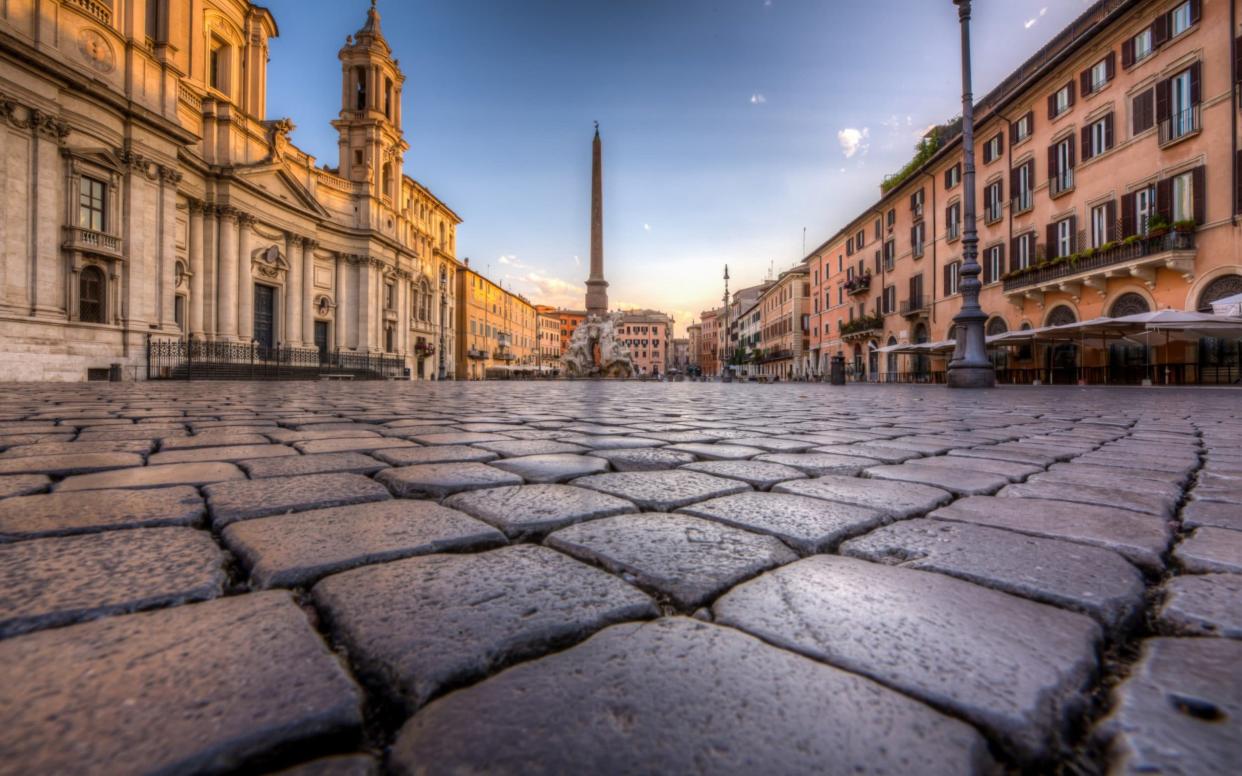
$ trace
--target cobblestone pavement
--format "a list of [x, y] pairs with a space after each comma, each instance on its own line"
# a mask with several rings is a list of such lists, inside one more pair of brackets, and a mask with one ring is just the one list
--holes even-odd
[[425, 773], [941, 773], [994, 772], [1242, 774], [1242, 393], [1224, 390], [1021, 388], [974, 394], [934, 388], [587, 383], [0, 385], [0, 773], [279, 772], [310, 774]]

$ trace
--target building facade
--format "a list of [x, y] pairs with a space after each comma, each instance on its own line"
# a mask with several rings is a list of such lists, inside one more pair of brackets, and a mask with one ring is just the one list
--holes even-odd
[[762, 352], [758, 359], [758, 376], [775, 380], [791, 380], [805, 377], [805, 355], [809, 350], [808, 309], [810, 293], [807, 266], [803, 263], [781, 273], [776, 281], [763, 291], [757, 301], [760, 318], [760, 345]]
[[643, 376], [659, 376], [667, 374], [669, 370], [670, 351], [673, 329], [673, 320], [664, 313], [652, 310], [622, 311], [617, 339], [626, 346], [634, 366], [636, 375]]
[[334, 166], [321, 165], [291, 142], [292, 121], [265, 115], [268, 43], [279, 31], [270, 12], [243, 0], [16, 0], [0, 5], [0, 163], [9, 193], [0, 200], [0, 361], [14, 379], [79, 380], [117, 363], [128, 377], [143, 376], [147, 341], [193, 340], [255, 347], [261, 357], [279, 346], [307, 352], [385, 354], [400, 359], [417, 379], [450, 376], [456, 344], [453, 329], [457, 215], [404, 171], [403, 76], [373, 9], [340, 51], [339, 158]]
[[537, 326], [537, 366], [544, 372], [551, 373], [560, 369], [561, 347], [561, 320], [557, 310], [553, 307], [545, 305], [536, 305]]
[[689, 374], [699, 375], [702, 374], [702, 322], [688, 325], [687, 330], [687, 341], [689, 370]]
[[670, 347], [671, 357], [669, 363], [669, 371], [684, 375], [688, 374], [691, 365], [690, 356], [690, 343], [688, 338], [674, 338], [671, 342]]
[[538, 317], [535, 307], [525, 297], [506, 290], [483, 275], [471, 269], [468, 260], [457, 274], [458, 288], [457, 340], [460, 344], [456, 369], [459, 379], [474, 380], [488, 379], [490, 369], [495, 377], [501, 372], [536, 371], [538, 364]]
[[739, 377], [746, 378], [756, 377], [760, 375], [759, 369], [762, 356], [763, 309], [757, 299], [747, 307], [742, 308], [735, 320], [731, 323], [732, 335], [739, 363], [736, 370]]
[[723, 309], [717, 309], [702, 312], [700, 316], [700, 346], [699, 363], [702, 377], [718, 377], [721, 373], [721, 363], [718, 358], [721, 322], [723, 315]]
[[558, 310], [557, 314], [560, 320], [560, 347], [562, 357], [568, 350], [569, 344], [573, 336], [574, 331], [586, 320], [586, 311], [564, 310]]
[[[990, 314], [987, 334], [1163, 309], [1202, 310], [1214, 300], [1242, 290], [1242, 244], [1237, 217], [1241, 209], [1237, 71], [1239, 0], [1106, 0], [1099, 2], [979, 102], [976, 112], [977, 199], [983, 310]], [[812, 281], [811, 368], [823, 374], [831, 355], [842, 353], [858, 379], [926, 379], [936, 366], [929, 358], [878, 354], [884, 345], [940, 341], [952, 338], [952, 318], [961, 308], [962, 156], [960, 126], [947, 125], [928, 138], [929, 153], [882, 187], [882, 197], [806, 258]], [[998, 353], [998, 365], [1013, 370], [1043, 370], [1044, 379], [1082, 367], [1148, 357], [1144, 350], [1122, 347], [1087, 355], [1067, 346]], [[1238, 359], [1236, 342], [1217, 352], [1194, 352], [1195, 345], [1165, 349], [1164, 359]]]

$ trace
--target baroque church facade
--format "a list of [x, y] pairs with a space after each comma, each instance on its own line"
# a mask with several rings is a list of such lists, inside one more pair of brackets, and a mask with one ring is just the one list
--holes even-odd
[[295, 351], [303, 357], [353, 352], [403, 364], [412, 380], [453, 377], [457, 214], [405, 171], [402, 96], [405, 78], [384, 37], [374, 0], [363, 25], [342, 47], [338, 164], [322, 165], [291, 142], [292, 121], [266, 117], [266, 72], [270, 40], [279, 34], [270, 11], [243, 0], [9, 0], [0, 4], [0, 214], [0, 367], [6, 380], [84, 380], [110, 368], [125, 380], [146, 378], [149, 343], [232, 343], [259, 353]]

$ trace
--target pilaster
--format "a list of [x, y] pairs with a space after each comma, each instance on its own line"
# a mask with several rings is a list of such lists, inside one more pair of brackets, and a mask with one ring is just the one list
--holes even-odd
[[237, 261], [237, 289], [236, 296], [238, 308], [238, 336], [244, 342], [252, 341], [254, 332], [253, 309], [254, 294], [252, 268], [253, 232], [254, 216], [241, 212], [238, 216], [239, 236], [239, 253]]
[[190, 335], [200, 339], [204, 334], [203, 318], [204, 308], [204, 285], [205, 273], [203, 263], [203, 246], [204, 208], [201, 202], [191, 199], [188, 204], [189, 217], [188, 250], [190, 277], [189, 322]]
[[238, 339], [238, 228], [239, 212], [232, 208], [226, 207], [219, 210], [219, 250], [218, 255], [219, 277], [219, 289], [218, 332], [221, 337], [228, 340]]

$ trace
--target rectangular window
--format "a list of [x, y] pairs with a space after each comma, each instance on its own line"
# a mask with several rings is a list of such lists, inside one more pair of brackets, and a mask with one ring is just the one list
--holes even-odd
[[1194, 197], [1193, 173], [1187, 172], [1172, 178], [1172, 219], [1174, 223], [1181, 221], [1193, 220], [1195, 216]]
[[390, 310], [394, 310], [396, 305], [395, 300], [395, 288], [393, 284], [385, 284], [385, 309]]
[[1153, 36], [1152, 29], [1149, 27], [1136, 35], [1131, 42], [1133, 50], [1133, 59], [1136, 63], [1146, 58], [1152, 54], [1153, 50]]
[[896, 213], [895, 209], [890, 209], [887, 213], [887, 226], [892, 228], [895, 224], [896, 218]]
[[1002, 154], [1002, 135], [998, 134], [985, 143], [983, 154], [985, 164], [999, 159]]
[[987, 276], [990, 282], [994, 282], [1000, 279], [1004, 273], [1003, 256], [1003, 247], [998, 245], [988, 249], [986, 253], [986, 262]]
[[946, 296], [952, 296], [959, 292], [961, 262], [954, 262], [946, 266], [946, 289], [945, 287]]
[[961, 177], [961, 165], [959, 164], [953, 166], [946, 171], [945, 178], [945, 189], [951, 189], [955, 187], [960, 183]]
[[1070, 95], [1071, 85], [1067, 85], [1055, 93], [1055, 109], [1053, 116], [1059, 116], [1065, 113], [1071, 107], [1071, 97]]
[[864, 246], [865, 238], [865, 230], [859, 230], [855, 237], [855, 242], [856, 248], [860, 249]]
[[1052, 194], [1057, 195], [1072, 188], [1074, 184], [1073, 173], [1074, 164], [1073, 140], [1072, 135], [1058, 143], [1054, 148], [1053, 156], [1054, 168], [1052, 172]]
[[1112, 146], [1112, 118], [1111, 114], [1091, 124], [1085, 133], [1084, 152], [1085, 158], [1093, 158], [1106, 152]]
[[1018, 213], [1029, 211], [1033, 206], [1033, 162], [1028, 162], [1015, 170], [1014, 190], [1014, 208]]
[[1093, 248], [1099, 248], [1108, 242], [1109, 228], [1108, 220], [1109, 206], [1106, 204], [1093, 207], [1091, 213], [1091, 239]]
[[1148, 222], [1154, 211], [1154, 188], [1148, 187], [1136, 191], [1134, 195], [1135, 207], [1135, 223], [1138, 235], [1146, 235], [1148, 231]]
[[1108, 82], [1108, 60], [1106, 59], [1095, 64], [1090, 70], [1090, 86], [1092, 93], [1096, 92], [1103, 88]]
[[1177, 36], [1191, 27], [1193, 23], [1192, 14], [1191, 1], [1187, 0], [1172, 11], [1170, 15], [1171, 27], [1170, 31], [1172, 36]]
[[960, 203], [956, 203], [948, 207], [947, 212], [946, 224], [947, 236], [949, 240], [955, 240], [959, 238], [961, 233], [961, 207]]
[[80, 183], [79, 227], [100, 232], [106, 231], [106, 207], [105, 203], [106, 185], [101, 181], [87, 177], [82, 177]]
[[895, 240], [890, 240], [885, 243], [884, 250], [884, 267], [886, 272], [892, 272], [894, 268], [895, 258]]
[[985, 221], [990, 224], [1000, 220], [1003, 213], [1002, 192], [1001, 183], [998, 181], [987, 187], [985, 191]]
[[895, 312], [897, 307], [896, 298], [896, 285], [889, 285], [884, 290], [884, 295], [883, 299], [884, 307], [884, 314], [891, 314]]
[[1133, 97], [1131, 102], [1132, 128], [1132, 134], [1137, 135], [1150, 129], [1155, 125], [1155, 89], [1149, 89]]
[[921, 222], [912, 227], [912, 252], [914, 257], [917, 258], [924, 255], [925, 233], [925, 224]]
[[1034, 233], [1018, 237], [1015, 242], [1015, 248], [1013, 260], [1017, 269], [1027, 269], [1032, 265], [1034, 238]]
[[1158, 87], [1167, 90], [1168, 110], [1168, 120], [1161, 128], [1161, 142], [1165, 143], [1185, 136], [1198, 130], [1197, 79], [1197, 66], [1187, 69], [1169, 79], [1167, 86]]
[[1060, 257], [1072, 255], [1073, 251], [1073, 219], [1067, 218], [1057, 223], [1056, 238], [1057, 241], [1056, 246], [1057, 251], [1056, 256]]
[[1015, 122], [1013, 128], [1013, 143], [1022, 142], [1032, 134], [1033, 115], [1029, 113]]

